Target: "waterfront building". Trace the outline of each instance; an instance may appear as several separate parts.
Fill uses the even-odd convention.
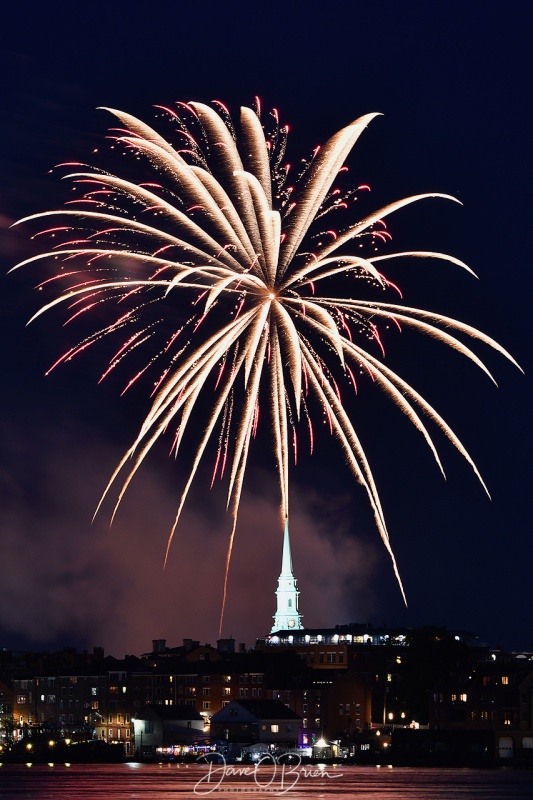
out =
[[[134,752],[140,758],[152,758],[157,752],[167,754],[180,754],[183,747],[193,746],[205,740],[204,727],[205,723],[203,717],[190,706],[182,705],[145,705],[143,709],[137,713],[133,720],[134,730]]]
[[[279,747],[289,749],[296,747],[298,743],[301,718],[287,706],[278,700],[234,700],[214,715],[211,720],[211,738],[228,744],[252,745],[260,743],[269,748]]]

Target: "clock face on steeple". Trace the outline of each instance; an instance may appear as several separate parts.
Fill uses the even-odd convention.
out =
[[[288,626],[289,628],[293,628],[295,625],[295,620],[293,619],[289,619],[288,622]]]

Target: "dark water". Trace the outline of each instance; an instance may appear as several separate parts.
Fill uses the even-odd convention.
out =
[[[428,769],[328,766],[321,769],[306,767],[280,768],[266,767],[256,770],[249,766],[242,775],[242,767],[214,765],[210,774],[208,766],[190,765],[172,765],[123,764],[117,765],[33,765],[5,765],[0,768],[0,800],[124,800],[195,800],[202,797],[243,797],[266,798],[285,796],[291,800],[341,797],[345,800],[435,800],[533,800],[533,771],[452,769]]]

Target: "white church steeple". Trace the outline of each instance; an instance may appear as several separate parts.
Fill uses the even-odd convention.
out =
[[[278,581],[278,587],[276,591],[277,604],[277,608],[271,633],[281,630],[298,629],[304,629],[301,621],[302,617],[298,610],[298,600],[299,592],[296,586],[297,582],[293,575],[288,524],[288,518],[286,518],[284,536],[282,562],[281,572]]]

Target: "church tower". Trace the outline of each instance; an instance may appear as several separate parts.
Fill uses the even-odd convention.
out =
[[[284,536],[282,562],[281,572],[278,581],[278,587],[276,591],[277,604],[277,608],[271,633],[281,630],[299,629],[303,629],[302,621],[302,616],[298,610],[298,601],[299,591],[297,588],[297,582],[293,575],[288,524],[288,518],[286,518]]]

